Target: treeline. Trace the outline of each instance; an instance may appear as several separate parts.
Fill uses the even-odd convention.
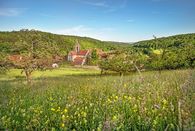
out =
[[[119,51],[107,58],[99,62],[99,65],[103,72],[104,71],[109,70],[118,72],[121,74],[132,71],[149,70],[159,70],[159,71],[167,69],[177,69],[190,68],[194,68],[195,66],[195,34],[188,34],[186,35],[180,35],[164,38],[159,38],[159,39],[154,37],[154,40],[144,41],[133,44],[132,47],[127,48],[124,50]]]

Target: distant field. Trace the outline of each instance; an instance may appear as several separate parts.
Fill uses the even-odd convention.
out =
[[[51,70],[42,71],[38,71],[34,72],[33,71],[32,78],[49,77],[62,77],[68,75],[87,75],[100,74],[100,71],[99,70],[91,69],[76,68],[72,67],[68,67],[64,68],[60,68]],[[21,73],[21,70],[17,69],[12,69],[5,74],[0,74],[0,80],[12,80],[18,78],[25,78],[25,75]]]
[[[143,73],[143,78],[141,78],[136,74],[129,75],[121,77],[117,76],[81,75],[84,74],[98,74],[99,71],[79,69],[58,69],[51,72],[35,72],[34,77],[39,79],[34,79],[32,85],[27,85],[24,79],[19,79],[21,75],[20,75],[18,70],[14,70],[6,75],[7,78],[16,77],[16,79],[5,80],[0,80],[0,125],[1,129],[18,130],[95,130],[99,131],[104,130],[155,130],[162,131],[166,130],[193,129],[195,120],[195,91],[194,87],[195,83],[195,70],[164,71],[160,74],[157,72],[147,72]]]

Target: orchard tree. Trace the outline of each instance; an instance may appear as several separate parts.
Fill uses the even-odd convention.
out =
[[[7,61],[8,60],[14,68],[21,69],[22,71],[23,74],[24,72],[28,83],[32,82],[31,81],[31,77],[32,73],[36,70],[45,70],[49,68],[51,68],[51,66],[53,62],[52,55],[57,53],[57,49],[55,46],[55,44],[51,43],[42,42],[39,35],[36,31],[31,31],[27,33],[31,33],[23,37],[26,37],[26,41],[20,41],[20,44],[16,43],[14,48],[12,52],[16,52],[18,57],[14,59],[14,55],[9,57],[8,57]]]
[[[119,72],[121,76],[122,75],[125,73],[135,71],[139,71],[137,72],[141,75],[140,69],[143,68],[144,64],[144,60],[147,58],[145,56],[139,53],[134,51],[135,50],[123,50],[118,52],[113,56],[112,57],[107,59],[100,62],[99,67],[103,70],[109,70],[117,72]]]
[[[3,73],[5,73],[8,69],[8,64],[6,60],[6,54],[2,52],[0,52],[0,74]]]

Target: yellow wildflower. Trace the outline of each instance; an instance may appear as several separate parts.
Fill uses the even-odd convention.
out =
[[[61,125],[62,128],[65,126],[63,122]]]
[[[117,116],[113,116],[113,120],[116,121],[117,120]]]
[[[62,120],[66,119],[65,118],[65,115],[62,115]]]
[[[163,99],[163,101],[162,101],[165,106],[168,102],[167,101],[167,100]]]
[[[118,96],[115,96],[115,99],[118,99]]]
[[[65,113],[69,112],[68,111],[65,107],[64,112]]]
[[[53,108],[51,108],[51,111],[55,111],[55,109]]]

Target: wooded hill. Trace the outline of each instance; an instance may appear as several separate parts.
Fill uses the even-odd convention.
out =
[[[158,38],[155,39],[155,38],[151,40],[147,40],[134,43],[133,45],[134,47],[143,48],[149,48],[158,49],[162,47],[164,43],[165,45],[165,42],[167,46],[170,47],[177,47],[188,44],[194,44],[195,46],[195,33],[190,33],[192,34],[183,34],[166,37]]]
[[[12,50],[16,48],[12,48],[21,44],[21,42],[28,42],[28,41],[32,35],[36,32],[36,35],[39,36],[39,41],[44,44],[49,44],[56,45],[57,48],[59,48],[59,52],[57,52],[61,55],[65,55],[71,50],[72,50],[77,40],[80,44],[82,49],[90,49],[99,48],[104,50],[105,51],[111,50],[115,50],[119,48],[122,48],[130,45],[127,44],[118,42],[108,42],[97,40],[92,38],[75,36],[61,35],[54,34],[40,31],[30,30],[24,29],[19,31],[4,32],[0,32],[0,52],[2,52],[10,54],[17,53],[17,50]]]

